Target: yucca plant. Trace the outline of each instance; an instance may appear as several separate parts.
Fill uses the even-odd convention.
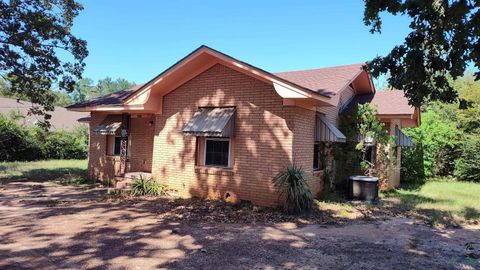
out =
[[[146,178],[142,175],[140,175],[132,184],[131,194],[135,196],[156,196],[165,195],[166,193],[166,186],[151,178]]]
[[[302,168],[294,164],[292,164],[287,166],[283,169],[273,178],[274,187],[280,191],[280,200],[283,202],[284,210],[288,213],[292,214],[301,213],[311,210],[313,205],[313,196],[306,182],[306,173]]]

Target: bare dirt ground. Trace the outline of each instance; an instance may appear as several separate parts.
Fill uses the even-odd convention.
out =
[[[128,201],[104,199],[105,189],[65,186],[60,186],[46,182],[11,181],[0,186],[0,269],[233,269],[480,269],[480,228],[472,226],[452,229],[437,229],[411,219],[395,217],[347,222],[342,224],[323,223],[280,222],[269,220],[268,212],[257,214],[266,218],[240,218],[249,215],[250,210],[245,213],[225,205],[222,211],[235,214],[212,213],[207,207],[200,210],[185,201],[173,201],[165,199]],[[237,217],[223,220],[219,217]]]

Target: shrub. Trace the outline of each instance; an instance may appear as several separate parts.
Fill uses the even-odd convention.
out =
[[[467,137],[462,146],[462,151],[460,157],[456,160],[455,167],[454,175],[462,180],[469,181],[480,182],[480,138],[473,136],[469,136],[471,137]]]
[[[0,115],[0,161],[28,161],[40,159],[83,159],[87,158],[88,139],[88,129],[85,127],[80,127],[70,132],[65,131],[47,132],[38,127],[28,127],[17,124],[18,115],[12,115],[9,119],[3,115]]]
[[[41,152],[39,147],[35,140],[28,130],[19,125],[13,120],[9,119],[4,116],[0,114],[0,161],[15,161],[20,160],[25,161],[29,161],[37,159],[41,156]]]
[[[280,192],[280,197],[283,202],[284,210],[288,213],[300,213],[311,210],[313,205],[313,199],[312,194],[305,180],[305,174],[304,170],[300,167],[299,167],[294,164],[289,165],[278,173],[273,180],[274,185]]]
[[[166,193],[166,189],[167,189],[166,185],[162,184],[157,181],[152,179],[153,178],[146,178],[142,175],[140,175],[140,177],[133,182],[131,191],[132,195],[137,196],[156,196],[165,195]]]
[[[87,158],[87,145],[81,135],[74,132],[58,131],[59,132],[52,133],[46,136],[42,146],[43,154],[44,158],[49,159],[83,159]]]
[[[457,127],[455,122],[446,117],[442,117],[433,109],[422,114],[422,123],[420,127],[403,129],[406,134],[412,138],[417,145],[414,149],[402,148],[402,166],[405,170],[409,170],[410,165],[414,165],[413,167],[416,171],[420,165],[418,162],[422,162],[421,166],[423,166],[424,171],[423,175],[426,177],[452,175],[455,165],[454,161],[459,154],[460,142],[463,136]],[[421,176],[422,173],[415,171],[414,173]],[[417,155],[422,154],[422,159]]]

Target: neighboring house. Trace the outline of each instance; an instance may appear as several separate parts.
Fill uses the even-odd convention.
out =
[[[53,117],[49,120],[50,122],[52,131],[65,130],[70,131],[79,126],[82,125],[88,126],[89,116],[89,112],[79,112],[69,111],[62,107],[55,106],[55,110],[51,112],[47,112]],[[0,97],[0,113],[8,117],[18,113],[22,116],[17,119],[19,124],[27,126],[33,126],[43,119],[43,116],[33,115],[27,115],[32,106],[31,102],[14,99]]]
[[[362,64],[282,73],[270,73],[205,46],[202,46],[145,84],[96,99],[67,107],[71,111],[91,112],[89,162],[89,176],[100,180],[113,179],[121,181],[130,175],[140,172],[148,172],[184,197],[197,196],[207,198],[235,198],[263,205],[275,205],[278,201],[278,195],[272,184],[272,178],[286,165],[293,162],[303,167],[308,175],[308,183],[314,195],[321,192],[323,167],[321,157],[326,144],[345,142],[345,137],[337,128],[339,114],[354,102],[371,101],[379,106],[379,118],[388,124],[392,134],[399,133],[402,127],[419,125],[419,110],[409,106],[405,97],[399,92],[388,92],[376,93],[369,74],[362,69]]]

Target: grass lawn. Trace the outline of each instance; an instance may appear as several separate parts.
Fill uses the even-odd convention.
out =
[[[437,180],[430,180],[420,187],[415,189],[403,188],[397,189],[383,194],[383,198],[393,206],[405,211],[416,211],[428,215],[433,223],[439,222],[443,223],[444,219],[453,218],[458,221],[480,221],[480,183]]]
[[[11,180],[21,180],[44,181],[55,181],[68,182],[72,184],[85,182],[87,169],[87,160],[46,160],[42,161],[20,162],[0,162],[0,180],[3,182]]]
[[[439,179],[432,179],[418,187],[405,187],[382,193],[380,195],[381,201],[377,204],[371,204],[360,202],[353,202],[345,200],[341,195],[329,194],[317,202],[317,206],[321,210],[329,212],[333,217],[345,219],[374,218],[384,216],[401,216],[413,218],[424,221],[432,225],[457,225],[460,223],[471,223],[478,224],[480,221],[480,183],[452,181],[448,181]]]

